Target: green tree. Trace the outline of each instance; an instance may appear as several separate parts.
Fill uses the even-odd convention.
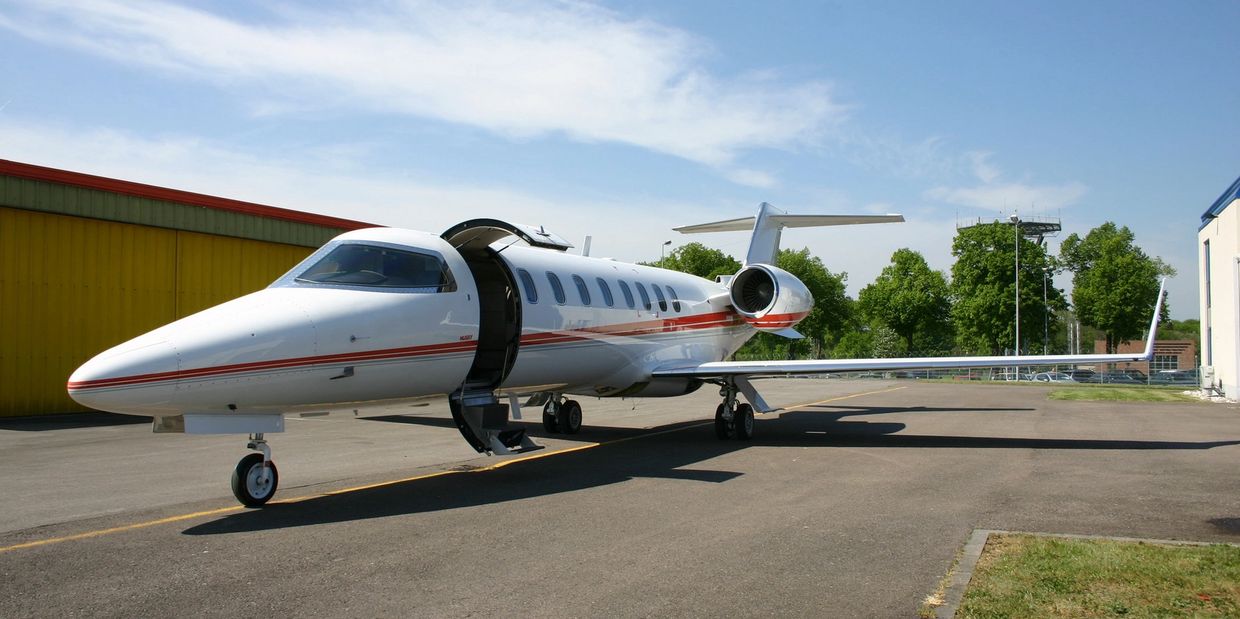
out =
[[[921,353],[946,352],[944,348],[950,349],[948,338],[952,330],[950,315],[951,303],[949,285],[943,273],[930,269],[921,253],[903,247],[892,254],[891,261],[874,282],[861,290],[857,300],[857,310],[869,324],[885,326],[895,332],[903,341],[903,350]]]
[[[952,268],[952,315],[958,347],[969,353],[998,354],[1013,347],[1015,338],[1016,278],[1015,258],[1017,235],[1014,225],[995,222],[960,229],[953,243],[952,253],[956,260]],[[1049,312],[1067,307],[1061,291],[1052,287],[1046,289],[1047,303],[1043,303],[1043,279],[1058,267],[1042,246],[1020,236],[1020,314],[1021,350],[1027,349],[1029,341],[1041,343],[1044,321]]]
[[[1111,221],[1092,229],[1084,238],[1074,233],[1068,236],[1061,245],[1060,257],[1065,266],[1073,273],[1073,300],[1077,314],[1082,323],[1095,327],[1105,332],[1107,352],[1114,352],[1120,343],[1137,338],[1149,323],[1149,313],[1157,297],[1160,277],[1174,275],[1174,270],[1160,259],[1147,256],[1134,242],[1134,234],[1126,227],[1118,227]],[[1166,319],[1168,308],[1164,303],[1161,318]]]
[[[733,275],[740,269],[741,265],[739,261],[717,249],[709,248],[699,242],[692,242],[674,249],[662,260],[662,266],[659,262],[641,263],[651,266],[661,266],[668,269],[689,273],[712,280],[719,275]]]

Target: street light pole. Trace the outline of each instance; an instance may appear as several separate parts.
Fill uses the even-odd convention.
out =
[[[1013,223],[1016,234],[1015,251],[1015,303],[1015,342],[1014,355],[1020,355],[1020,316],[1019,263],[1020,219],[1016,213],[1012,213],[1009,220]]]
[[[1044,279],[1043,301],[1044,307],[1044,341],[1043,354],[1050,354],[1048,350],[1049,335],[1049,311],[1047,293],[1047,284],[1049,269],[1048,267],[1043,267]]]
[[[670,240],[666,240],[661,246],[661,254],[659,266],[660,268],[664,268],[664,256],[665,248],[673,242]]]

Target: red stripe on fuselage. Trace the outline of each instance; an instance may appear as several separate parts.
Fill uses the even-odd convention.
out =
[[[68,382],[67,388],[71,391],[141,385],[160,382],[197,378],[211,378],[266,370],[304,368],[320,365],[406,358],[473,351],[478,344],[474,341],[400,348],[253,362],[85,381]],[[521,345],[545,345],[594,340],[609,337],[636,336],[742,325],[743,321],[729,311],[708,314],[595,327],[574,330],[537,333],[522,336]]]
[[[173,380],[208,377],[273,369],[286,369],[296,367],[391,359],[473,351],[476,347],[476,342],[470,341],[379,350],[253,362],[209,367],[85,381],[69,382],[67,386],[69,390],[124,386]]]

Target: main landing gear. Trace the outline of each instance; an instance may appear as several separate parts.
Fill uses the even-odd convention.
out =
[[[231,485],[233,493],[242,504],[248,507],[258,507],[267,503],[274,494],[278,485],[278,471],[271,457],[271,451],[261,433],[251,434],[246,448],[259,452],[248,454],[239,461],[231,477]]]
[[[574,400],[560,401],[559,395],[553,395],[544,407],[543,412],[543,421],[544,429],[549,433],[577,434],[580,430],[582,425],[582,410],[580,404]]]
[[[714,426],[717,437],[722,440],[734,439],[739,440],[750,440],[754,434],[754,413],[751,405],[746,403],[740,403],[737,398],[738,391],[734,383],[728,382],[721,387],[720,394],[723,398],[723,402],[717,407]]]

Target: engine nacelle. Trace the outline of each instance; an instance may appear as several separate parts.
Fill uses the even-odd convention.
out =
[[[730,283],[730,296],[733,307],[751,326],[763,331],[777,331],[793,327],[813,309],[813,297],[805,285],[793,275],[779,268],[764,264],[752,264],[745,267],[733,277]]]

